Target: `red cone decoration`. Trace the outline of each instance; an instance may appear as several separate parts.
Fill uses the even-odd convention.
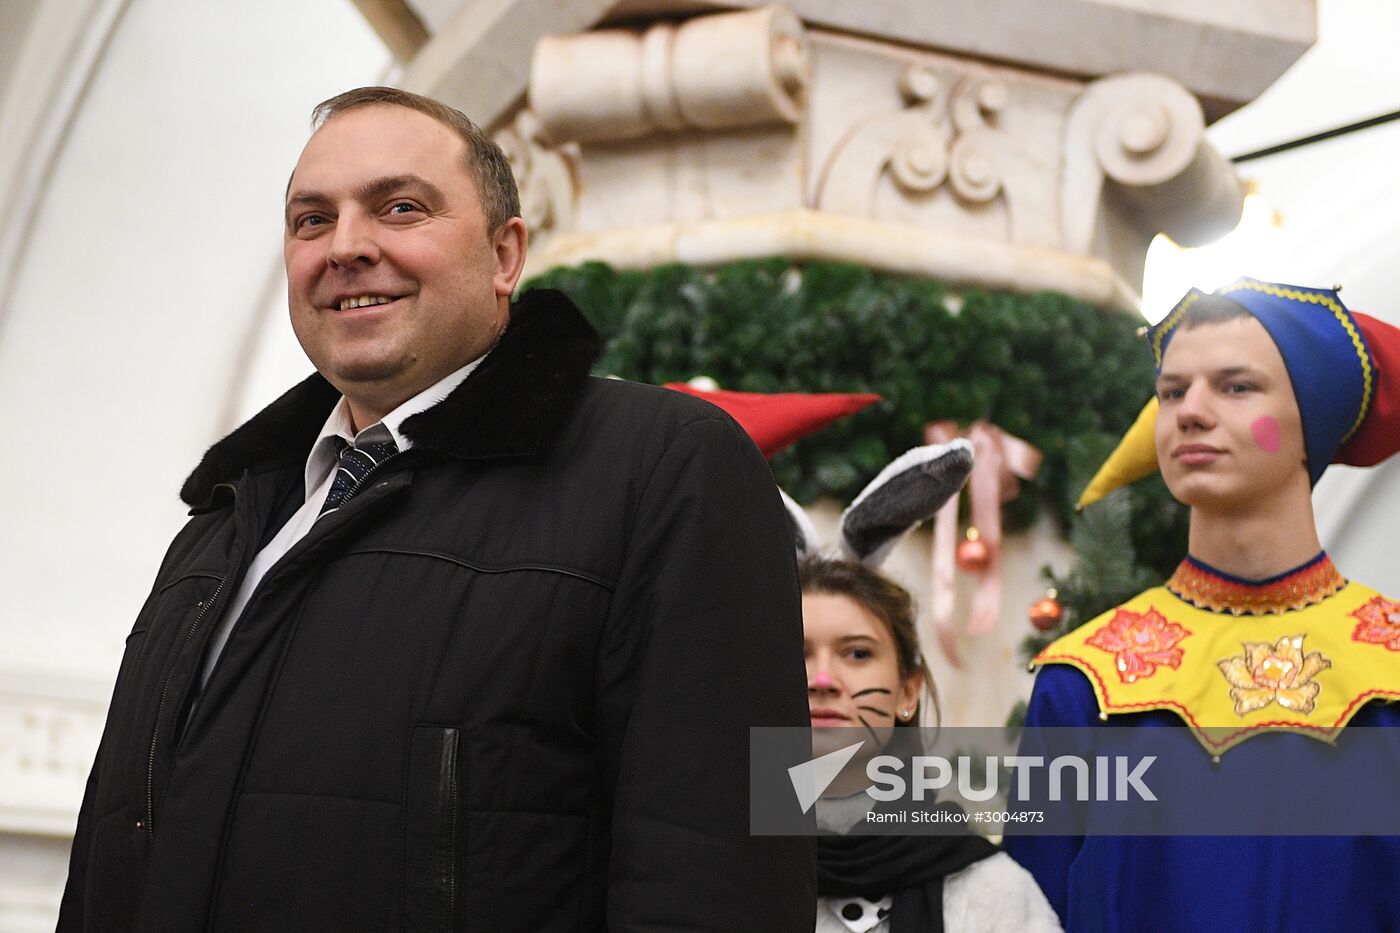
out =
[[[721,390],[703,390],[684,383],[668,383],[664,387],[704,399],[723,409],[745,429],[766,458],[770,458],[803,436],[820,430],[833,422],[863,409],[881,399],[877,394],[826,393],[822,394],[788,393],[769,394]]]

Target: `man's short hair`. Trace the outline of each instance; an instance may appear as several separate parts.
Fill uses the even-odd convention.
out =
[[[494,234],[506,221],[521,214],[517,186],[507,158],[502,149],[461,111],[428,97],[396,88],[373,86],[354,89],[324,100],[313,109],[311,121],[313,132],[332,118],[348,111],[374,105],[400,106],[426,115],[455,131],[464,141],[466,148],[466,167],[477,186],[488,233]]]
[[[1220,323],[1239,318],[1253,318],[1252,314],[1240,304],[1225,297],[1207,294],[1201,296],[1187,308],[1177,326],[1183,331],[1204,325]]]

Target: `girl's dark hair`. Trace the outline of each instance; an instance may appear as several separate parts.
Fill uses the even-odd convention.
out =
[[[851,599],[881,622],[889,632],[896,646],[899,675],[903,681],[915,673],[922,673],[924,688],[932,705],[936,726],[941,718],[935,685],[928,665],[920,649],[911,594],[906,589],[879,573],[859,563],[817,556],[805,558],[799,564],[799,577],[802,592],[841,595]],[[907,721],[896,718],[896,726],[917,726],[920,717],[916,715]]]

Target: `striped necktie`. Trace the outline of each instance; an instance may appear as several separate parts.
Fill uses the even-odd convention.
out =
[[[319,514],[324,515],[338,508],[356,492],[367,477],[381,464],[400,453],[393,439],[382,443],[369,443],[359,446],[347,445],[340,451],[338,465],[330,490]]]

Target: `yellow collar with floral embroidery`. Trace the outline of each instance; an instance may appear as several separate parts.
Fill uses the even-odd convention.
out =
[[[1165,587],[1153,588],[1060,638],[1037,656],[1033,664],[1066,663],[1082,671],[1091,682],[1103,720],[1116,713],[1168,710],[1180,716],[1209,751],[1219,754],[1262,731],[1287,729],[1331,742],[1361,706],[1371,699],[1400,699],[1400,605],[1359,584],[1346,582],[1324,555],[1291,573],[1258,584],[1230,578],[1194,561],[1184,562]]]

